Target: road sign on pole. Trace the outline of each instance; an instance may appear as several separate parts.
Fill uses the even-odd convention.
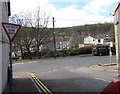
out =
[[[10,49],[9,56],[10,60],[9,69],[9,74],[8,77],[9,75],[9,80],[12,81],[12,75],[13,77],[12,68],[12,42],[18,33],[19,29],[20,31],[21,25],[16,24],[6,23],[3,22],[2,25],[4,29],[4,30],[6,33],[9,39],[10,43]]]
[[[16,24],[6,23],[4,23],[3,21],[2,25],[10,41],[11,42],[12,42],[18,33],[19,29],[20,31],[21,25]]]

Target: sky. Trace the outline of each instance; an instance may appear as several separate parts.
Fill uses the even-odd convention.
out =
[[[115,7],[117,3],[120,0],[11,0],[11,11],[12,15],[19,14],[24,11],[25,12],[30,12],[35,11],[36,8],[39,7],[46,13],[50,13],[51,18],[51,22],[50,26],[52,26],[52,17],[56,18],[55,19],[55,27],[64,27],[77,26],[87,24],[101,23],[108,22],[112,22],[114,21],[114,17],[110,15]]]

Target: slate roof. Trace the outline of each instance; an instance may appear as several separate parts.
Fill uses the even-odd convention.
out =
[[[97,37],[93,37],[93,38],[98,39],[105,39],[105,37],[95,36]]]

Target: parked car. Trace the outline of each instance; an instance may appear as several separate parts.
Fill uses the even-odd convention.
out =
[[[110,47],[108,46],[104,46],[100,45],[102,46],[94,46],[92,49],[92,54],[96,56],[97,55],[101,56],[104,55],[109,55],[110,51]],[[115,47],[111,47],[112,56],[113,55],[117,54],[116,53]]]

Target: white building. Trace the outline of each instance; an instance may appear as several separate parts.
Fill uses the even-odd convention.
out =
[[[7,37],[2,27],[1,23],[4,22],[8,22],[8,18],[10,15],[10,4],[9,0],[0,0],[0,94],[3,92],[7,83],[8,77],[8,72],[9,58],[9,42]]]
[[[96,37],[88,36],[84,38],[84,44],[85,46],[96,45],[101,45],[106,44],[108,43],[104,41],[106,41],[106,37]]]
[[[84,38],[84,44],[87,45],[95,45],[95,39],[93,37],[89,36],[88,36]]]
[[[61,37],[57,37],[56,40],[56,50],[60,50],[69,49],[70,47],[70,37],[65,38]]]

